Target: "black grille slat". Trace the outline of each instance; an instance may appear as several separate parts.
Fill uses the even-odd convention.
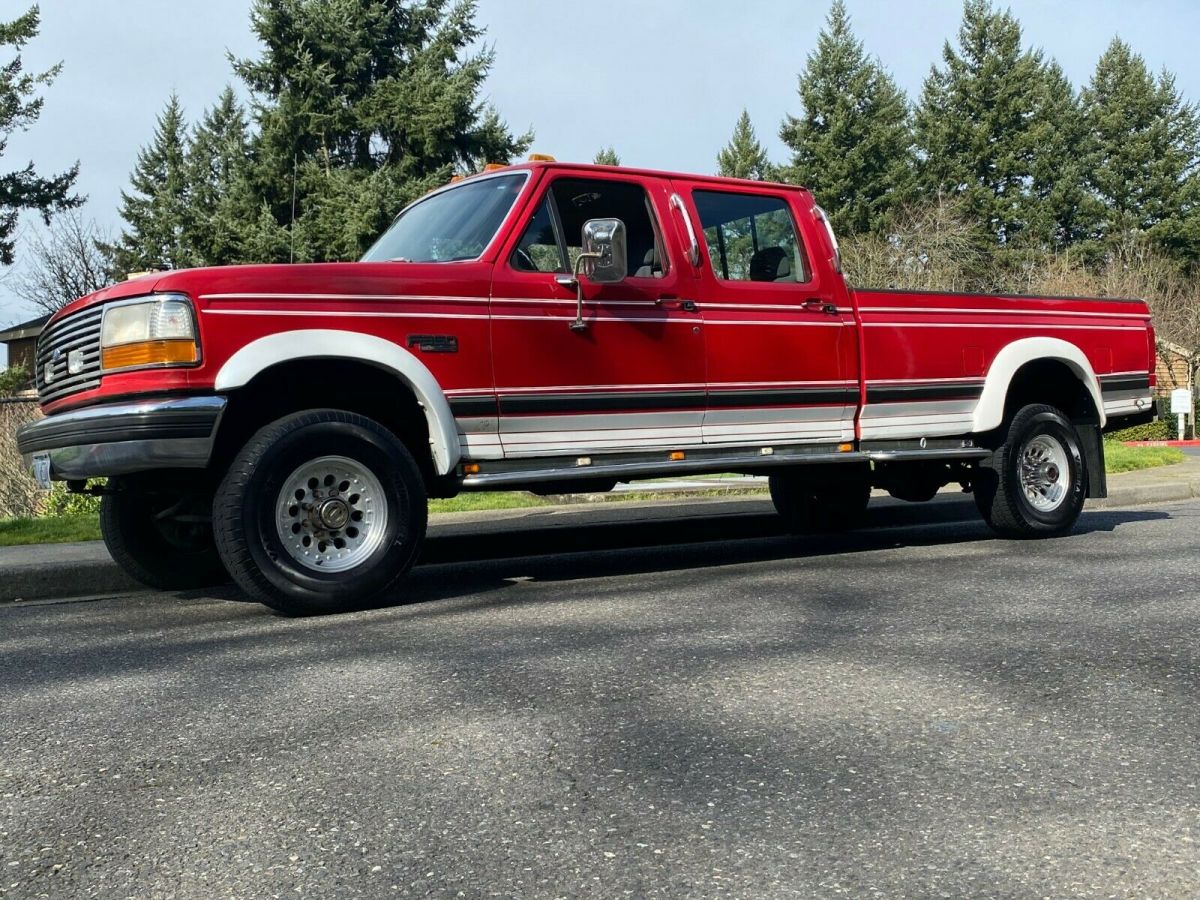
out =
[[[95,307],[67,317],[52,326],[41,334],[36,351],[36,381],[41,403],[50,402],[76,392],[97,387],[100,382],[100,349],[99,344],[103,307]],[[68,355],[74,350],[83,350],[83,368],[80,373],[68,374]],[[60,358],[53,366],[53,380],[47,384],[45,377],[47,363],[52,362],[54,351],[60,351]]]

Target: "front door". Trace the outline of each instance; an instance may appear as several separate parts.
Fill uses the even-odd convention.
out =
[[[538,189],[538,195],[498,259],[493,279],[491,304],[495,381],[499,404],[501,441],[505,458],[663,450],[700,445],[705,401],[704,340],[699,313],[690,301],[695,275],[664,240],[668,193],[662,181],[551,169]],[[581,249],[583,223],[594,218],[620,218],[627,230],[629,276],[621,284],[597,285],[584,278],[583,330],[574,330],[577,292],[566,282]]]
[[[854,418],[859,397],[857,342],[853,313],[840,280],[834,283],[811,265],[812,251],[827,252],[823,227],[797,191],[732,187],[695,182],[676,186],[689,196],[707,258],[701,262],[699,303],[704,319],[708,409],[703,425],[703,441],[709,445],[834,444],[854,440]]]

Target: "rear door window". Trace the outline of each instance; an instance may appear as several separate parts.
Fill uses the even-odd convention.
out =
[[[804,283],[810,280],[811,272],[805,252],[786,200],[775,196],[699,190],[692,195],[701,223],[712,269],[720,280],[784,283]]]

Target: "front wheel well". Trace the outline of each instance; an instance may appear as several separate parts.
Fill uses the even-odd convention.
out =
[[[301,410],[326,408],[358,413],[383,425],[402,441],[416,460],[427,485],[438,481],[432,457],[427,419],[411,387],[391,372],[365,362],[345,359],[300,359],[278,364],[259,373],[247,384],[228,392],[229,403],[220,423],[212,457],[214,466],[224,470],[253,434],[264,425]]]

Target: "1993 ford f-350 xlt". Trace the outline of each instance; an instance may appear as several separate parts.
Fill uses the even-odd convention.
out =
[[[252,597],[288,613],[333,611],[404,596],[398,583],[418,557],[426,527],[427,498],[501,488],[555,492],[607,490],[619,481],[689,472],[765,472],[776,508],[793,530],[850,525],[864,511],[872,486],[916,502],[955,482],[972,491],[984,520],[1004,536],[1052,536],[1071,529],[1087,496],[1105,496],[1102,429],[1151,418],[1155,342],[1146,305],[1138,300],[974,295],[850,289],[841,276],[835,237],[808,191],[783,185],[539,161],[461,179],[410,204],[360,263],[214,267],[146,275],[82,298],[53,317],[38,343],[37,382],[46,418],[21,430],[18,444],[41,481],[106,478],[102,527],[113,557],[135,578],[160,588],[193,587],[231,577]]]

